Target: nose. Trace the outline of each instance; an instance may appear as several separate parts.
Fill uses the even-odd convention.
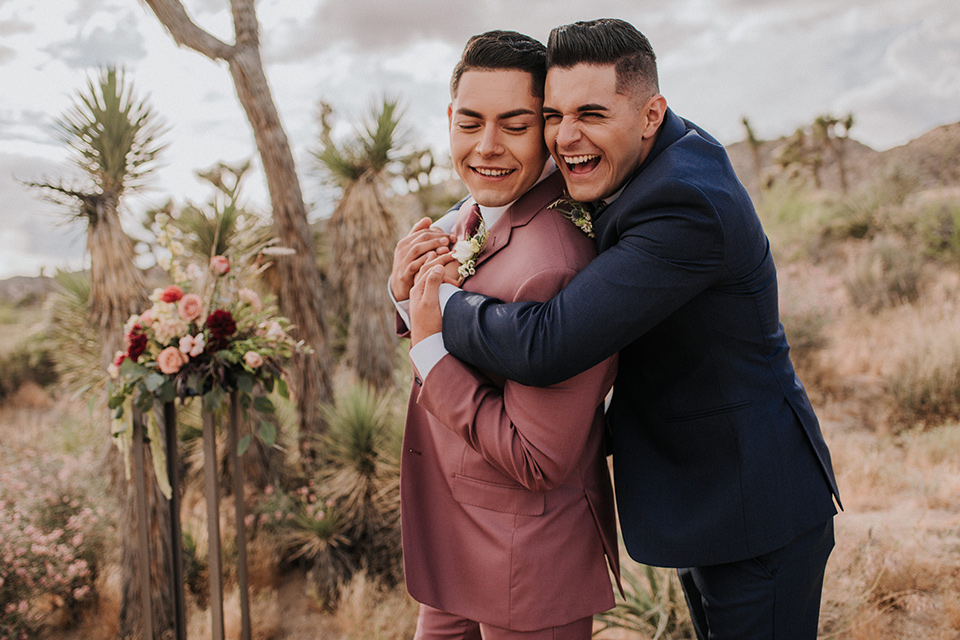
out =
[[[581,133],[577,122],[572,118],[564,117],[557,126],[555,139],[557,146],[562,148],[570,146],[578,141],[581,137]]]
[[[483,157],[488,157],[502,153],[502,145],[499,132],[497,127],[485,127],[483,132],[477,144],[476,152]]]

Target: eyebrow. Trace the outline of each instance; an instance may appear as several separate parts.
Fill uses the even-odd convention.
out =
[[[609,111],[608,107],[604,105],[596,103],[590,103],[577,107],[576,112],[581,113],[591,111]],[[545,105],[542,109],[543,113],[557,114],[561,113],[556,109]]]
[[[499,120],[504,120],[523,115],[539,115],[538,113],[532,110],[524,108],[519,108],[499,114],[495,117]],[[456,112],[468,117],[482,119],[483,115],[478,112],[465,108],[459,108]]]

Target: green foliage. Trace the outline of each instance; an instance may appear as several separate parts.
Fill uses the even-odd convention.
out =
[[[103,371],[100,365],[100,346],[97,335],[88,325],[90,293],[90,280],[88,272],[67,272],[58,270],[55,277],[56,287],[50,298],[50,315],[47,336],[51,346],[59,379],[73,392],[80,393],[103,384]]]
[[[941,202],[918,207],[915,217],[912,221],[926,255],[934,258],[948,260],[954,262],[960,260],[960,204],[945,202]]]
[[[159,235],[163,232],[174,232],[175,239],[183,243],[185,256],[201,262],[215,255],[243,255],[253,253],[271,244],[272,231],[270,222],[244,206],[242,187],[251,165],[250,160],[234,165],[221,162],[206,170],[199,170],[195,173],[214,188],[209,200],[201,205],[189,203],[179,207],[171,200],[162,207],[147,212],[144,225],[151,234]],[[160,231],[158,217],[164,220],[169,229]]]
[[[287,561],[301,562],[307,566],[317,595],[326,606],[334,607],[344,586],[360,571],[392,587],[402,579],[399,521],[399,472],[398,457],[399,427],[394,421],[389,398],[378,394],[367,385],[355,385],[340,396],[336,404],[322,407],[329,427],[319,446],[321,458],[314,477],[299,485],[283,490],[268,487],[262,500],[255,508],[258,524],[277,537]]]
[[[403,136],[398,131],[401,115],[398,100],[383,98],[378,108],[374,108],[364,124],[357,128],[353,137],[342,144],[337,144],[332,137],[332,125],[330,121],[333,111],[329,104],[321,103],[320,123],[321,127],[319,148],[311,153],[329,173],[335,182],[343,186],[355,181],[362,175],[368,172],[375,174],[381,174],[393,160],[396,148],[401,145]]]
[[[634,632],[652,640],[687,640],[695,637],[682,590],[674,570],[638,565],[640,575],[625,569],[621,573],[626,598],[613,610],[597,614],[594,619],[603,625],[595,631],[595,635],[607,629],[622,629]]]
[[[134,95],[132,84],[128,83],[123,73],[111,66],[101,70],[98,78],[89,80],[85,91],[78,92],[71,108],[55,122],[55,134],[73,151],[75,163],[92,177],[101,192],[120,195],[124,189],[139,187],[155,165],[156,156],[166,147],[159,140],[165,129],[146,101],[137,99]]]
[[[0,401],[12,394],[26,382],[32,382],[42,386],[48,386],[58,381],[58,375],[54,360],[54,354],[50,345],[41,340],[34,339],[23,344],[18,348],[7,354],[0,354]]]

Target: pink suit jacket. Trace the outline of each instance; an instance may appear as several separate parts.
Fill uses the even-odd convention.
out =
[[[615,378],[615,357],[569,380],[547,388],[529,387],[476,370],[447,354],[435,366],[424,381],[416,371],[405,426],[401,471],[402,531],[406,583],[410,594],[421,603],[492,626],[527,631],[562,625],[615,606],[607,563],[620,580],[613,494],[605,456],[604,399]],[[560,196],[563,184],[557,171],[522,196],[491,229],[474,274],[462,287],[506,300],[548,300],[597,254],[594,242],[549,205]],[[474,201],[468,200],[460,210],[457,230]]]

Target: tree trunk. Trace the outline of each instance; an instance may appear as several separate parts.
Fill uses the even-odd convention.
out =
[[[134,478],[126,479],[124,475],[123,463],[116,448],[111,445],[111,459],[121,500],[121,518],[122,556],[121,560],[122,582],[122,597],[118,623],[118,639],[123,640],[168,640],[175,628],[172,594],[173,578],[170,527],[170,513],[169,502],[160,491],[150,453],[149,446],[164,446],[160,443],[151,442],[145,446],[145,473],[150,557],[150,597],[154,635],[152,639],[144,638],[141,600],[141,568],[138,540],[139,520],[136,507]],[[163,435],[162,417],[160,420],[161,440]]]
[[[189,47],[214,60],[222,59],[228,62],[240,102],[250,122],[261,158],[271,200],[276,235],[284,245],[294,250],[296,254],[277,260],[281,284],[279,294],[281,310],[296,327],[296,336],[312,349],[312,353],[295,356],[291,373],[299,412],[299,441],[301,452],[306,459],[311,459],[314,435],[325,430],[319,403],[332,401],[332,387],[329,375],[329,346],[320,304],[320,276],[316,265],[314,247],[292,154],[263,70],[254,0],[231,0],[236,38],[235,45],[228,45],[201,29],[190,19],[179,0],[144,0],[179,45]]]
[[[393,308],[384,290],[392,265],[390,249],[394,244],[396,232],[393,220],[383,204],[379,180],[373,172],[367,172],[347,187],[330,220],[329,233],[331,244],[331,277],[349,313],[346,359],[359,378],[379,388],[386,388],[391,382],[395,367],[396,345]]]
[[[258,48],[244,47],[230,59],[230,68],[240,101],[252,126],[271,197],[275,233],[283,245],[296,251],[293,255],[280,258],[277,262],[281,287],[279,297],[282,311],[296,327],[296,336],[312,348],[313,353],[296,355],[293,369],[294,385],[299,410],[301,454],[311,458],[313,437],[322,430],[323,419],[319,408],[321,402],[329,402],[333,396],[328,371],[328,341],[322,316],[319,273],[316,265],[315,250],[291,150],[270,93],[262,67]]]
[[[90,323],[99,333],[101,345],[101,364],[104,369],[113,359],[115,351],[123,348],[123,327],[129,317],[144,310],[147,300],[144,281],[134,262],[135,253],[132,243],[120,224],[118,212],[119,195],[111,193],[85,197],[83,201],[84,213],[88,220],[87,245],[91,261]],[[119,451],[108,441],[108,459],[121,508],[122,582],[122,599],[119,617],[119,638],[142,639],[142,611],[140,595],[140,564],[138,540],[138,523],[133,478],[127,480]],[[154,638],[145,640],[159,640],[174,627],[173,612],[170,586],[172,573],[169,527],[170,511],[169,504],[160,491],[149,454],[147,456],[145,474],[147,493],[148,532],[150,547],[151,608],[154,624]],[[159,442],[148,446],[162,446]]]
[[[119,199],[114,193],[85,197],[82,204],[84,217],[88,218],[87,247],[91,260],[90,291],[90,324],[100,335],[101,351],[101,367],[104,371],[113,360],[116,351],[124,348],[123,326],[131,315],[141,313],[147,300],[143,277],[134,264],[135,252],[132,242],[122,228],[117,210]]]

